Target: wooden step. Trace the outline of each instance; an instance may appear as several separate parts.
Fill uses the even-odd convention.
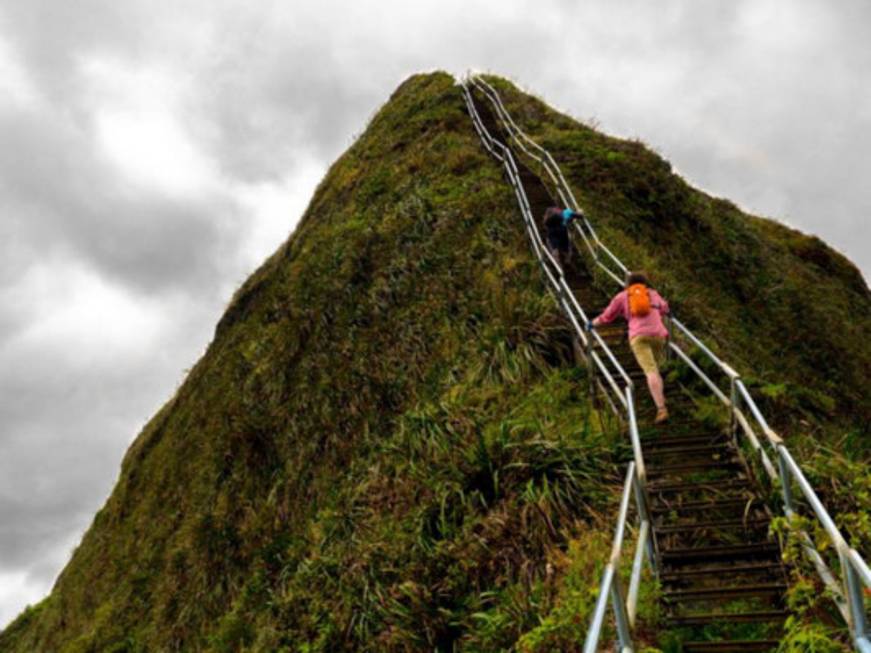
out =
[[[695,472],[703,472],[720,471],[724,472],[740,470],[741,466],[737,459],[733,458],[729,458],[724,460],[699,460],[678,464],[647,464],[649,477],[657,476],[659,477],[678,474],[683,474]]]
[[[692,501],[680,503],[661,503],[651,507],[652,513],[687,512],[711,512],[721,510],[732,510],[736,509],[753,511],[761,509],[763,506],[762,502],[755,498],[741,498],[713,501],[708,500],[698,501]]]
[[[658,437],[653,436],[645,438],[641,438],[642,447],[645,453],[656,453],[661,450],[666,451],[672,449],[677,449],[681,450],[690,447],[726,446],[728,441],[725,435],[717,433],[699,433],[695,432],[686,435]]]
[[[686,589],[679,589],[663,592],[663,599],[669,603],[679,603],[684,604],[689,602],[704,601],[727,602],[737,598],[752,597],[766,597],[782,595],[788,586],[784,583],[760,583],[742,585],[707,587],[698,587]]]
[[[714,566],[708,566],[696,568],[684,568],[676,571],[659,574],[659,579],[663,584],[685,582],[692,582],[699,579],[716,578],[722,575],[734,576],[744,574],[783,574],[783,566],[779,563],[763,562],[732,565]]]
[[[706,442],[682,446],[676,443],[674,446],[660,447],[647,447],[644,452],[645,458],[654,458],[670,456],[683,456],[692,457],[692,455],[723,456],[732,456],[732,451],[724,442],[716,443],[710,443]]]
[[[665,621],[669,626],[697,626],[715,623],[737,623],[782,622],[788,617],[788,612],[784,610],[762,610],[731,613],[726,614],[717,612],[713,613],[701,613],[673,616],[666,616]]]
[[[682,414],[674,411],[669,407],[670,419],[661,425],[652,426],[647,424],[643,425],[642,439],[648,438],[681,437],[680,435],[668,435],[666,434],[678,432],[683,433],[689,430],[697,433],[702,432],[704,425],[696,419],[681,419]],[[639,409],[637,416],[640,420],[653,416],[655,407],[651,405],[649,408],[645,407]],[[636,398],[636,406],[638,409],[638,402]]]
[[[672,548],[662,551],[660,555],[664,565],[675,566],[681,566],[715,561],[730,560],[742,560],[764,558],[771,559],[776,556],[779,561],[780,549],[775,542],[761,542],[745,543],[734,545],[718,545],[693,548]]]
[[[733,530],[742,528],[748,530],[762,526],[767,526],[771,521],[767,518],[759,518],[755,519],[740,519],[700,522],[690,522],[674,524],[670,524],[662,526],[654,526],[654,529],[657,534],[662,534],[693,531],[704,529]]]
[[[694,482],[672,483],[660,483],[652,482],[648,484],[648,492],[656,494],[665,494],[685,492],[704,492],[721,493],[725,490],[751,490],[752,486],[747,479],[732,479],[726,480]],[[734,496],[732,498],[738,498]]]

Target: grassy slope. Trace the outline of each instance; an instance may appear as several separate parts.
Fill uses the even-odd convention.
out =
[[[811,480],[856,547],[871,555],[871,467],[871,403],[867,398],[871,379],[871,292],[855,265],[819,240],[774,221],[742,213],[734,204],[693,189],[671,170],[669,163],[636,141],[617,139],[602,134],[558,112],[504,80],[491,78],[503,94],[506,105],[522,129],[552,152],[603,241],[628,265],[646,269],[672,304],[678,316],[742,374],[762,409],[796,454]],[[602,287],[611,290],[610,281],[602,278]]]
[[[417,650],[457,640],[511,643],[531,622],[555,585],[544,572],[552,544],[567,540],[566,529],[584,530],[578,519],[603,501],[614,463],[595,414],[589,415],[575,370],[557,364],[567,356],[557,337],[563,328],[543,290],[519,225],[514,200],[496,165],[482,152],[450,76],[416,76],[401,86],[355,145],[331,167],[294,236],[246,282],[218,326],[215,340],[172,401],[151,421],[126,454],[118,484],[46,601],[22,615],[0,638],[3,651],[278,650]],[[472,617],[503,601],[483,592],[502,588],[515,614],[503,624]]]
[[[760,383],[785,385],[780,402],[771,402],[767,408],[789,427],[791,417],[785,409],[794,408],[819,422],[859,429],[868,436],[871,408],[867,400],[868,371],[871,367],[871,345],[865,335],[871,331],[871,294],[855,265],[817,239],[770,220],[744,214],[731,203],[694,190],[672,171],[669,163],[638,142],[608,137],[559,113],[505,81],[494,78],[518,124],[553,154],[602,238],[626,264],[648,270],[672,300],[679,316],[745,375]]]
[[[328,172],[295,235],[245,283],[219,325],[215,340],[177,394],[149,424],[125,457],[118,484],[47,600],[24,613],[0,638],[3,651],[286,650],[495,650],[515,645],[525,650],[571,650],[581,638],[610,524],[597,522],[624,450],[602,416],[586,404],[582,372],[567,364],[564,328],[543,289],[519,225],[514,199],[494,163],[482,151],[448,75],[415,76],[402,85],[359,140]],[[857,379],[870,357],[856,335],[868,328],[867,290],[849,264],[817,242],[695,192],[670,172],[666,163],[636,143],[606,138],[507,88],[514,112],[555,152],[607,241],[628,261],[640,261],[657,275],[688,322],[713,333],[725,356],[759,377],[783,415],[805,378],[816,405],[805,417],[824,434],[863,424],[861,396],[807,372],[824,363],[840,379]],[[802,336],[779,348],[778,329],[815,293],[830,314],[810,320]],[[763,336],[751,335],[735,309],[749,305]],[[830,353],[847,349],[857,358],[853,366],[839,364]],[[653,253],[643,245],[652,233],[669,245]],[[833,321],[844,325],[843,336],[831,337],[823,328]]]
[[[744,214],[731,203],[694,190],[671,170],[669,163],[636,141],[610,138],[557,112],[503,80],[493,78],[513,115],[525,130],[552,152],[601,236],[626,264],[648,269],[681,318],[741,372],[763,410],[788,443],[852,545],[871,556],[871,404],[867,400],[871,366],[871,346],[866,335],[871,329],[871,292],[853,264],[819,240],[774,221]],[[824,594],[816,575],[793,550],[786,555],[796,562],[789,599],[805,626],[790,632],[798,641],[819,627],[812,615],[832,610],[826,601],[817,606],[813,597]],[[825,547],[827,538],[816,528],[815,538]]]

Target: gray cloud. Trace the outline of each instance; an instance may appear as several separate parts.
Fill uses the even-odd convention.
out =
[[[644,140],[668,158],[690,181],[746,207],[818,234],[852,257],[867,274],[871,268],[867,151],[871,145],[871,89],[865,81],[871,60],[866,34],[871,7],[863,2],[752,0],[714,5],[686,0],[609,2],[376,2],[256,3],[196,0],[184,3],[100,0],[71,3],[0,0],[0,249],[0,573],[26,575],[20,593],[7,597],[0,589],[0,624],[47,588],[114,482],[124,448],[200,354],[234,286],[290,232],[317,179],[405,76],[439,67],[458,73],[473,68],[508,75],[557,106],[581,118],[595,117],[606,131]]]

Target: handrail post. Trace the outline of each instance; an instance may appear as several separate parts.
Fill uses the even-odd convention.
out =
[[[633,647],[630,630],[630,624],[621,588],[621,581],[619,575],[615,570],[614,576],[611,585],[611,597],[619,643],[621,651],[633,651]]]
[[[673,355],[670,347],[667,345],[674,340],[673,330],[672,319],[670,314],[666,314],[664,320],[667,332],[666,347],[666,361],[671,361]]]
[[[784,503],[784,511],[788,514],[794,512],[794,508],[791,483],[791,472],[782,454],[782,449],[779,445],[776,450],[779,473],[782,487],[781,490]]]
[[[636,504],[642,524],[646,521],[649,525],[651,521],[648,506],[648,499],[646,487],[640,478],[636,475],[634,479],[634,487]],[[644,547],[647,554],[648,563],[656,573],[657,567],[655,553],[652,537],[646,538]]]
[[[630,438],[632,444],[636,468],[636,473],[640,483],[644,486],[646,485],[646,467],[643,460],[643,456],[634,407],[634,394],[632,385],[627,385],[625,390],[626,398],[626,404],[628,415]]]
[[[863,606],[860,588],[855,583],[856,579],[855,574],[843,547],[839,547],[838,553],[841,569],[844,593],[848,606],[848,624],[851,634],[857,635],[857,614],[860,621],[863,616],[863,611],[859,606]]]
[[[613,581],[614,572],[614,568],[613,564],[609,562],[604,571],[595,608],[592,615],[583,650],[584,653],[596,653],[599,637],[603,624],[607,607],[607,595],[610,594],[610,588]]]
[[[586,215],[583,220],[583,224],[587,227],[587,231],[590,233],[590,240],[594,246],[590,248],[595,261],[598,261],[599,256],[598,253],[598,241],[587,218],[586,219]]]
[[[730,380],[730,436],[735,437],[737,434],[738,425],[737,416],[739,397],[736,380],[740,378],[733,376]]]
[[[648,520],[641,518],[638,534],[638,540],[634,555],[626,606],[629,623],[630,628],[634,628],[637,614],[637,604],[644,559],[646,550],[646,545],[649,539],[650,524]]]
[[[859,575],[848,555],[841,555],[842,567],[845,573],[846,593],[849,605],[851,618],[851,629],[854,640],[857,644],[864,639],[867,645],[869,632],[867,619],[864,608],[863,585]]]
[[[649,515],[646,490],[643,479],[637,473],[632,477],[632,482],[639,522],[638,538],[634,555],[626,606],[630,628],[634,628],[637,614],[637,603],[645,553],[649,566],[656,572],[655,554],[652,539],[650,534],[651,522]]]

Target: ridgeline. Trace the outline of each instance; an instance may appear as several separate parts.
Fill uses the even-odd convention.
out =
[[[352,147],[331,166],[294,233],[239,289],[217,327],[214,340],[173,398],[150,421],[125,455],[117,485],[45,600],[29,608],[0,635],[0,652],[286,651],[579,651],[610,544],[615,499],[630,445],[609,410],[590,398],[586,367],[575,365],[570,330],[547,292],[518,215],[516,199],[499,166],[483,149],[452,76],[435,73],[411,77],[398,88]],[[677,313],[740,370],[856,547],[871,546],[868,373],[871,366],[869,289],[853,264],[818,240],[693,189],[641,143],[608,137],[553,110],[505,81],[494,79],[520,126],[554,154],[600,235],[622,259],[648,270]],[[654,582],[645,583],[640,616],[651,645],[657,644],[658,604]],[[821,615],[809,610],[799,627],[816,628]],[[715,408],[700,400],[695,410],[703,416]]]

